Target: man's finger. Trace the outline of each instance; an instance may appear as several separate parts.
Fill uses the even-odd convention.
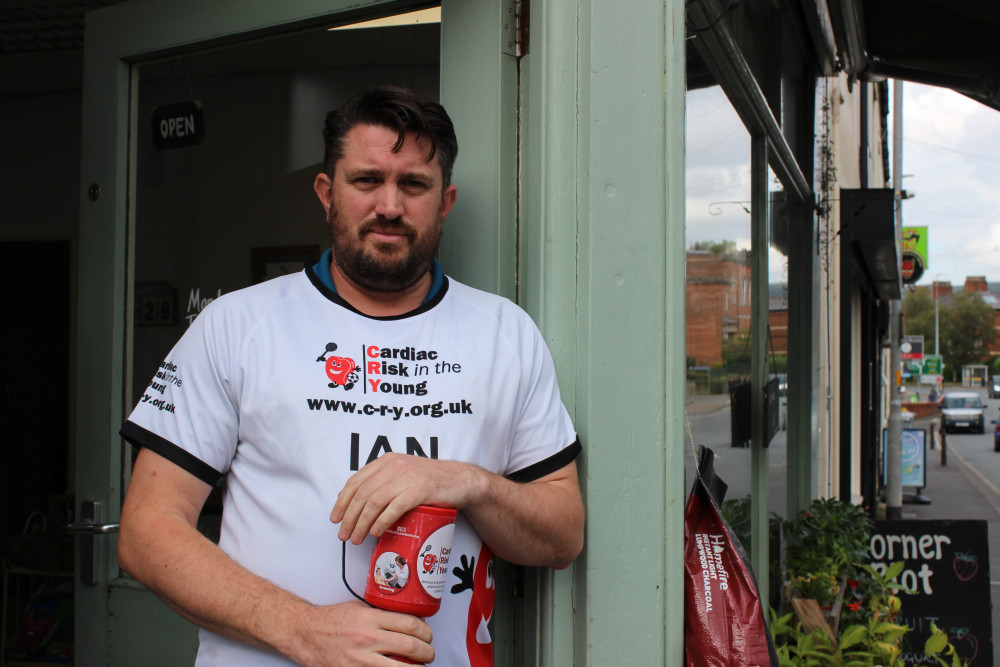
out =
[[[426,643],[430,644],[433,638],[433,633],[431,627],[425,621],[418,617],[413,615],[396,612],[386,612],[380,616],[380,627],[383,629],[412,636]]]
[[[336,523],[340,523],[344,518],[347,510],[351,503],[358,488],[372,476],[378,470],[378,464],[381,458],[366,465],[352,475],[345,484],[343,488],[339,493],[330,517],[331,522]]]

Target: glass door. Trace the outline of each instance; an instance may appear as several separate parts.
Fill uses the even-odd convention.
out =
[[[76,663],[120,665],[190,664],[197,644],[195,629],[119,569],[114,553],[114,530],[135,452],[116,435],[124,418],[144,395],[156,400],[160,361],[197,314],[217,296],[313,263],[328,242],[323,214],[311,187],[322,159],[322,126],[325,113],[361,88],[384,83],[404,85],[436,97],[439,89],[440,24],[329,30],[365,18],[354,10],[349,20],[335,16],[338,4],[291,0],[248,9],[236,17],[224,7],[203,3],[198,19],[176,23],[170,3],[155,1],[94,12],[88,19],[84,106],[83,173],[85,197],[81,204],[80,319],[77,417],[77,517],[87,530],[77,540]],[[219,492],[213,494],[198,527],[211,538],[217,534],[221,505]],[[201,118],[187,121],[193,106]],[[219,47],[219,34],[232,41]]]

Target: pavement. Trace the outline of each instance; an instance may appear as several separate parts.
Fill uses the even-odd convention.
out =
[[[932,501],[928,504],[904,501],[902,511],[904,519],[984,519],[988,521],[992,532],[996,532],[1000,537],[1000,490],[985,471],[975,466],[968,460],[970,453],[958,439],[963,436],[954,434],[946,436],[943,448],[935,428],[935,437],[927,454],[927,487],[920,493]],[[912,426],[919,428],[929,420],[916,420]],[[1000,578],[1000,571],[993,571],[994,578]]]
[[[703,415],[710,414],[723,409],[728,409],[730,404],[730,398],[728,394],[711,395],[697,394],[691,394],[686,398],[685,409],[685,413],[689,416]]]

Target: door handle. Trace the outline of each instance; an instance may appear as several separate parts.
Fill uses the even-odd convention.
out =
[[[79,559],[80,579],[85,584],[97,584],[99,580],[98,574],[98,549],[104,548],[95,537],[119,532],[119,523],[101,523],[101,502],[92,500],[83,500],[81,504],[81,521],[65,525],[66,532],[77,536]]]
[[[90,535],[119,533],[119,523],[102,524],[86,521],[84,522],[67,524],[65,527],[66,532],[73,534],[85,534]]]

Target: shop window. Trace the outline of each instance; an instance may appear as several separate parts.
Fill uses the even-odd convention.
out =
[[[751,229],[750,137],[722,89],[715,85],[687,91],[686,107],[686,322],[687,394],[685,402],[686,429],[689,437],[685,451],[687,486],[693,480],[696,445],[705,445],[716,453],[715,469],[728,486],[727,500],[748,498],[751,488],[749,443],[746,437],[749,413],[738,408],[734,418],[732,396],[748,397],[745,384],[750,378],[750,289],[752,278],[750,259]]]

